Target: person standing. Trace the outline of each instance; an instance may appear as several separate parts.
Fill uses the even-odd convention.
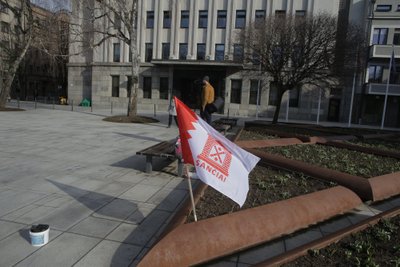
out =
[[[175,101],[171,98],[169,107],[168,112],[169,110],[169,115],[168,124],[167,128],[170,128],[172,123],[172,118],[174,118],[174,120],[177,126],[178,126],[177,116],[175,104]]]
[[[201,105],[200,115],[203,120],[205,120],[209,125],[211,122],[211,115],[213,111],[212,103],[214,102],[214,94],[215,94],[213,86],[209,83],[209,77],[204,75],[203,82],[202,94]]]

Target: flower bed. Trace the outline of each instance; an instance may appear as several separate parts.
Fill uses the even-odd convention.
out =
[[[270,203],[317,191],[334,186],[335,184],[315,179],[298,173],[283,171],[268,167],[256,166],[249,176],[249,191],[246,202],[241,209],[251,208]],[[238,205],[227,197],[210,187],[208,187],[204,194],[196,205],[196,212],[199,220],[234,212],[240,209]],[[192,213],[188,219],[189,222],[194,221]]]
[[[277,147],[261,148],[262,151],[275,154],[281,155],[287,158],[301,161],[350,174],[367,178],[400,171],[400,161],[392,158],[373,155],[345,149],[341,149],[329,146],[319,145],[291,145],[293,146]]]
[[[290,267],[299,266],[400,266],[400,236],[398,231],[400,230],[400,216],[389,219],[381,220],[378,224],[358,233],[354,234],[343,239],[337,243],[320,250],[310,250],[308,254],[282,266]]]
[[[380,149],[389,151],[398,152],[400,151],[400,143],[398,142],[389,142],[384,140],[376,139],[369,139],[365,140],[359,140],[347,141],[348,143],[353,144],[359,145],[365,147]]]

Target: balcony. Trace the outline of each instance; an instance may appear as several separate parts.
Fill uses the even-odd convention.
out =
[[[386,84],[382,83],[369,83],[367,86],[367,94],[380,95],[385,95],[386,89]],[[388,95],[396,96],[400,96],[400,84],[389,84],[388,93]]]
[[[392,45],[371,45],[370,48],[370,58],[390,58],[392,53]],[[396,45],[398,46],[394,46],[395,57],[396,59],[400,59],[400,46]]]

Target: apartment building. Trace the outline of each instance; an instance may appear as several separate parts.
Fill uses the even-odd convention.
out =
[[[371,1],[371,7],[368,18],[369,32],[369,50],[366,75],[365,77],[362,95],[362,101],[360,107],[361,123],[366,124],[382,125],[384,107],[386,106],[385,115],[384,126],[389,127],[400,127],[400,2],[396,0],[378,0],[376,1]],[[386,105],[385,104],[385,97],[387,94]],[[394,60],[391,59],[394,52]]]
[[[170,95],[176,95],[193,109],[198,108],[200,89],[200,80],[204,75],[208,75],[217,95],[225,98],[224,114],[241,115],[271,117],[275,109],[272,92],[267,84],[262,84],[262,90],[258,91],[258,82],[244,74],[243,65],[237,62],[234,57],[238,54],[236,43],[238,32],[256,20],[260,20],[273,15],[290,15],[311,16],[315,14],[324,13],[340,16],[341,20],[351,21],[364,25],[367,6],[366,0],[162,0],[139,0],[137,25],[138,33],[137,43],[140,60],[139,95],[138,105],[140,109],[167,111]],[[90,98],[94,106],[106,107],[111,102],[115,105],[127,106],[127,87],[130,80],[130,59],[128,45],[117,39],[111,39],[98,47],[79,55],[72,56],[68,65],[68,98],[78,104],[84,98]],[[315,120],[318,114],[322,120],[344,120],[348,117],[351,88],[342,88],[333,92],[316,88],[306,88],[284,96],[283,102],[281,113],[284,119],[289,113],[290,119]],[[73,15],[78,15],[77,23],[83,23],[83,18],[90,16],[81,6],[74,4],[72,10]],[[76,51],[74,45],[70,45],[70,51]],[[104,28],[109,26],[104,19]],[[289,107],[288,113],[284,107]],[[100,37],[87,37],[95,39]]]

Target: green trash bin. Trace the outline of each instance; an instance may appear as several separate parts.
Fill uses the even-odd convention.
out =
[[[85,107],[89,107],[91,104],[90,100],[89,100],[85,98],[86,99],[83,99],[81,103],[80,104],[80,105]]]

